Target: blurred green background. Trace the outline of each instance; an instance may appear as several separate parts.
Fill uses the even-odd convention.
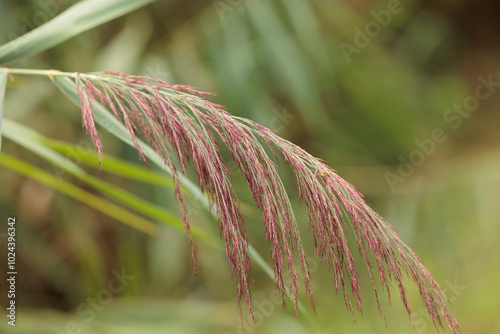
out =
[[[414,249],[453,302],[452,310],[466,333],[500,333],[500,235],[500,116],[498,112],[500,89],[493,84],[500,80],[500,7],[496,1],[353,1],[251,0],[183,1],[160,1],[82,34],[44,53],[8,64],[13,67],[85,72],[107,70],[146,75],[218,93],[214,100],[227,106],[230,112],[280,131],[281,135],[323,159],[365,195],[370,205],[390,222],[405,242]],[[197,240],[199,276],[194,276],[187,237],[170,227],[161,227],[153,237],[121,224],[115,219],[12,170],[0,166],[1,253],[5,255],[6,217],[17,217],[17,327],[8,327],[5,315],[0,323],[0,333],[314,333],[308,323],[295,317],[292,306],[286,311],[272,301],[274,284],[258,266],[254,266],[256,323],[249,321],[246,313],[240,323],[234,295],[235,287],[222,250]],[[11,76],[8,82],[4,118],[22,123],[48,137],[66,142],[62,147],[77,149],[65,156],[94,176],[116,185],[145,200],[178,214],[178,206],[170,188],[141,182],[87,166],[83,161],[92,155],[91,141],[82,129],[80,112],[47,78]],[[389,329],[379,315],[368,277],[362,273],[364,314],[355,326],[341,296],[335,295],[332,274],[314,258],[312,239],[307,233],[307,217],[300,207],[296,212],[304,233],[303,240],[310,255],[317,321],[326,333],[436,333],[415,286],[408,284],[415,325],[414,330],[397,296],[390,307],[384,298],[382,302]],[[64,0],[0,1],[0,45],[40,25],[75,2]],[[261,219],[243,178],[229,162],[247,224],[250,242],[271,262]],[[102,193],[5,138],[1,150],[100,197]],[[136,152],[102,131],[105,154],[142,166]],[[214,222],[196,199],[187,199],[191,223],[216,235]],[[132,277],[116,293],[108,294],[109,282],[122,270]],[[293,202],[297,204],[294,177],[284,167],[282,176]],[[1,280],[0,300],[6,300],[8,286]],[[489,95],[480,101],[472,97],[479,91]],[[6,256],[1,256],[0,268],[6,268]],[[493,82],[489,91],[484,82]],[[466,103],[461,113],[457,105]]]

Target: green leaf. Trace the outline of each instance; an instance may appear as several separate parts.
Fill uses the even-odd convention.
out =
[[[0,150],[1,152],[2,134],[2,127],[3,111],[5,95],[6,85],[8,75],[6,70],[4,69],[0,69]]]
[[[59,180],[62,172],[67,172],[105,194],[111,198],[142,214],[165,224],[181,232],[185,232],[182,221],[175,215],[163,208],[155,205],[102,180],[87,173],[67,157],[42,144],[46,139],[41,135],[31,129],[10,120],[5,120],[5,137],[22,146],[52,163],[59,176]],[[218,244],[215,238],[203,231],[195,227],[191,227],[191,232],[194,237],[204,241],[212,245],[217,246]]]
[[[175,185],[172,179],[162,173],[156,172],[150,169],[145,166],[141,166],[124,160],[106,155],[99,162],[99,157],[95,154],[83,154],[79,153],[79,148],[74,144],[48,138],[40,138],[40,142],[62,154],[77,158],[79,162],[87,166],[98,169],[127,179],[165,187],[171,189],[175,189]],[[101,161],[101,166],[99,165]]]
[[[0,47],[0,64],[35,54],[55,46],[79,34],[137,9],[156,0],[85,0],[77,3],[50,21],[22,36]]]
[[[132,212],[88,192],[66,181],[60,179],[36,167],[30,165],[4,153],[0,155],[0,165],[15,171],[40,183],[50,187],[84,203],[91,207],[112,217],[138,230],[150,235],[157,235],[159,226],[137,215]]]

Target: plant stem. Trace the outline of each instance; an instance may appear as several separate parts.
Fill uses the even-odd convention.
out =
[[[9,68],[5,67],[4,69],[8,74],[27,75],[31,75],[48,76],[49,78],[58,77],[71,77],[76,78],[74,77],[80,76],[89,79],[96,79],[99,77],[95,74],[87,74],[76,72],[65,72],[53,69],[49,70],[26,69],[16,68]],[[101,80],[108,80],[108,77],[102,77]]]
[[[69,72],[64,72],[57,70],[42,70],[30,69],[10,68],[4,68],[7,72],[11,74],[26,75],[33,75],[54,76],[76,76],[76,72],[73,73]]]

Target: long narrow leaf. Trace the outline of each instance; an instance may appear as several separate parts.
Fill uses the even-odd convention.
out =
[[[1,152],[2,136],[2,125],[3,113],[5,94],[7,78],[7,71],[4,69],[0,69],[0,150]]]
[[[28,128],[15,122],[9,120],[5,120],[5,137],[22,146],[45,159],[61,170],[67,172],[117,201],[144,215],[157,220],[179,231],[184,231],[183,225],[180,219],[170,212],[163,208],[157,206],[87,173],[71,160],[41,143],[43,139],[43,136]],[[217,241],[207,233],[194,227],[192,230],[193,236],[198,238],[213,245],[218,245]]]
[[[36,167],[30,165],[4,153],[0,155],[0,165],[3,166],[41,183],[84,203],[93,208],[111,217],[116,219],[133,228],[153,236],[157,234],[159,226],[137,215],[130,211],[120,207],[110,202],[92,194],[68,182],[61,180],[54,176]]]
[[[50,21],[45,24],[14,40],[0,47],[0,64],[5,63],[23,57],[35,54],[57,45],[79,34],[137,9],[154,1],[154,0],[88,0],[79,2]]]
[[[45,145],[65,155],[69,155],[77,157],[81,163],[87,166],[95,168],[100,168],[100,170],[115,175],[125,177],[129,180],[132,180],[165,187],[169,189],[174,189],[175,187],[172,179],[162,173],[153,171],[145,166],[138,165],[118,158],[107,155],[101,160],[101,166],[99,166],[100,162],[98,156],[94,154],[79,154],[77,146],[67,142],[46,138],[40,138],[40,141]]]

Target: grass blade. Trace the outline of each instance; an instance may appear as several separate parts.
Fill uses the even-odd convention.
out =
[[[134,210],[137,212],[163,223],[181,232],[185,231],[181,220],[175,215],[163,208],[155,205],[102,180],[87,173],[71,160],[43,144],[44,137],[32,130],[22,125],[6,119],[5,124],[5,137],[20,145],[45,159],[61,170],[69,173],[80,180],[90,185],[108,196]],[[218,246],[218,242],[214,237],[199,229],[192,227],[192,235],[212,245]]]
[[[1,64],[46,50],[63,42],[74,36],[135,10],[154,1],[155,0],[86,0],[77,3],[47,23],[12,41],[0,47],[0,64]]]
[[[142,166],[117,158],[107,155],[103,157],[101,166],[99,166],[99,158],[94,154],[80,154],[76,145],[67,142],[46,138],[40,138],[40,142],[62,154],[78,158],[81,163],[92,168],[98,168],[102,171],[115,175],[127,178],[129,180],[133,180],[164,187],[170,189],[174,189],[175,186],[171,178]]]

